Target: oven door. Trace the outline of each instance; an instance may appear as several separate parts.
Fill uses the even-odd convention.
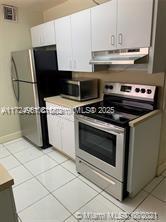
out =
[[[125,148],[125,129],[100,121],[87,117],[81,115],[77,115],[75,125],[76,123],[76,156],[82,159],[92,165],[101,170],[120,181],[123,182],[124,178],[124,170]]]

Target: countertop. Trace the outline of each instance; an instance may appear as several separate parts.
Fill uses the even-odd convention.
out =
[[[9,188],[14,184],[14,180],[13,179],[5,168],[0,164],[0,191],[2,191]]]
[[[135,119],[135,120],[129,122],[129,126],[131,127],[135,127],[140,124],[157,115],[161,114],[161,111],[159,110],[155,110],[151,112],[144,115],[140,117]]]
[[[81,102],[68,99],[63,98],[60,96],[55,96],[53,97],[49,97],[44,99],[45,101],[56,105],[63,106],[67,108],[75,108],[86,105],[102,101],[104,99],[101,97],[97,99],[94,99],[86,101]]]

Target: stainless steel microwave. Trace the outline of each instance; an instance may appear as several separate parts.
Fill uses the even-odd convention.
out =
[[[64,98],[66,98],[78,101],[84,101],[92,99],[98,98],[99,94],[99,80],[97,79],[78,78],[77,78],[75,78],[71,80],[67,80],[63,81],[62,88],[62,92],[61,96]]]

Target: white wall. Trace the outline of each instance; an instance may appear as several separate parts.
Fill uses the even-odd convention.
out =
[[[45,11],[44,10],[43,16],[44,14],[44,20],[47,21],[58,18],[63,16],[68,15],[75,12],[86,9],[90,7],[96,6],[96,4],[92,1],[94,0],[68,0],[61,4],[59,4],[59,5]],[[103,3],[108,1],[110,0],[96,0],[96,2],[101,3]]]
[[[2,16],[2,8],[0,14],[0,107],[7,106],[16,106],[16,102],[12,88],[11,80],[10,73],[11,75],[10,68],[11,70],[10,56],[12,51],[25,49],[31,47],[30,27],[42,23],[43,19],[42,13],[38,12],[34,12],[32,10],[18,8],[18,23],[3,21]],[[0,115],[0,143],[7,141],[11,139],[16,138],[20,135],[20,129],[18,116],[14,115],[8,116],[10,115]]]

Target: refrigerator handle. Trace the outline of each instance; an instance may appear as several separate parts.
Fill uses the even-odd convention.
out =
[[[12,58],[12,62],[16,76],[16,80],[13,76],[12,70],[11,73],[11,77],[13,89],[15,96],[17,101],[19,101],[20,94],[19,91],[19,87],[18,74],[15,62],[13,56]],[[17,93],[16,93],[14,85],[15,81],[17,84]]]

